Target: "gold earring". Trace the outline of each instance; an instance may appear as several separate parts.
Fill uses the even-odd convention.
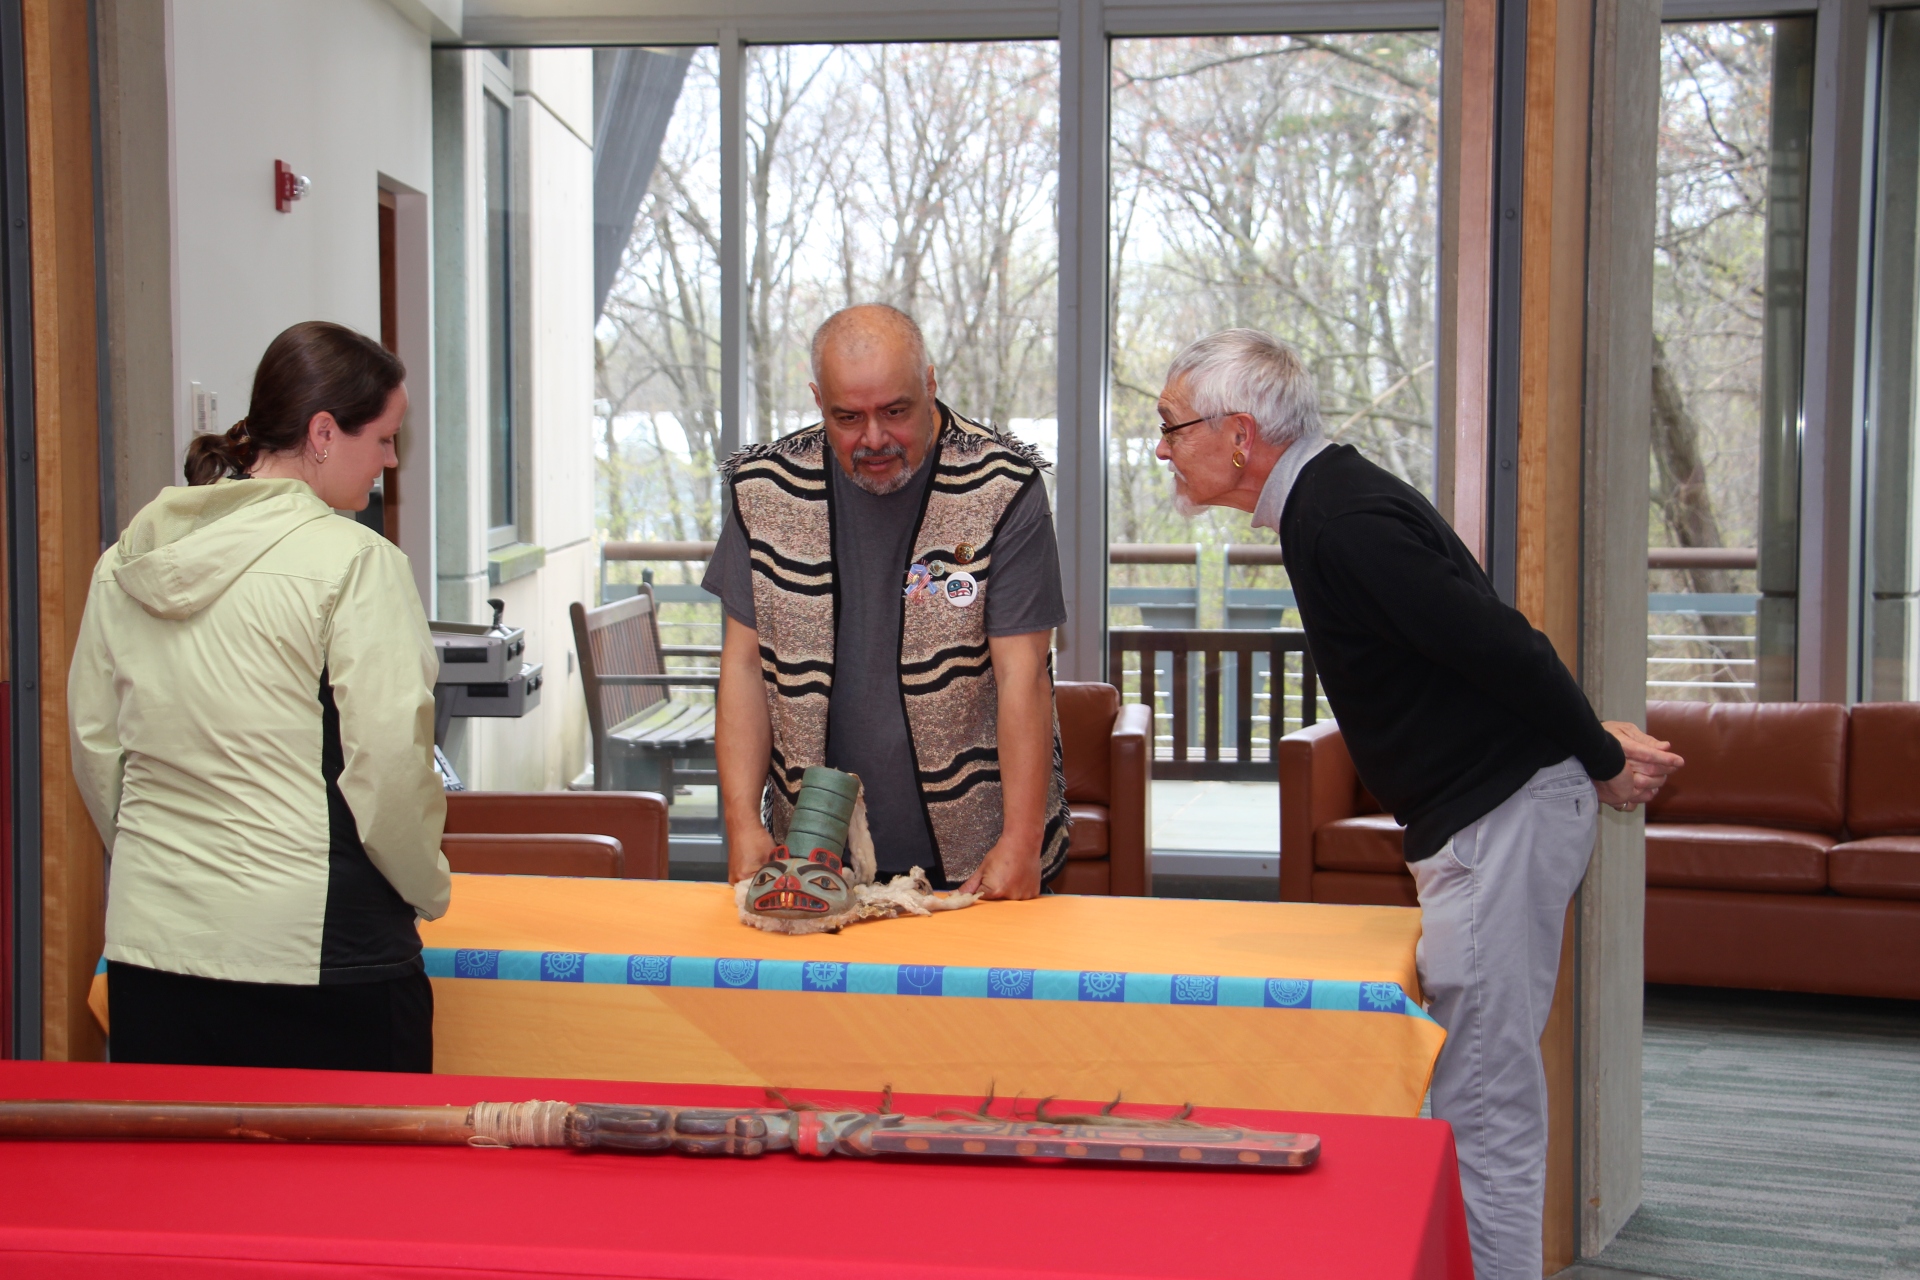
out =
[[[1232,456],[1232,464],[1237,469],[1243,469],[1247,460],[1246,456],[1243,451],[1236,449]]]

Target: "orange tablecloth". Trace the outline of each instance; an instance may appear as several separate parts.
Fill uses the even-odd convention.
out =
[[[1397,908],[1063,896],[855,926],[835,936],[782,937],[740,925],[728,887],[677,882],[456,876],[450,913],[421,927],[436,994],[436,1069],[443,1072],[866,1090],[888,1087],[926,1093],[1125,1098],[1137,1102],[1414,1116],[1444,1034],[1419,1008],[1414,962],[1418,912]]]

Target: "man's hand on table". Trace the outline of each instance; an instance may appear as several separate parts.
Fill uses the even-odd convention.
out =
[[[1640,804],[1650,802],[1672,773],[1684,765],[1682,757],[1669,751],[1670,743],[1653,738],[1638,727],[1628,722],[1607,721],[1602,726],[1619,741],[1626,756],[1626,766],[1612,779],[1596,780],[1596,791],[1600,800],[1622,812],[1631,812]]]
[[[984,899],[1024,900],[1036,897],[1041,892],[1039,851],[1029,841],[1010,841],[1003,836],[986,854],[979,868],[960,888],[962,893],[978,893]]]
[[[757,823],[729,829],[728,878],[730,884],[750,878],[769,861],[776,846],[774,840],[764,826]]]

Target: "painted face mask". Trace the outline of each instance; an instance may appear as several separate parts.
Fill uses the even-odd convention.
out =
[[[874,883],[876,861],[858,777],[823,767],[806,769],[801,789],[789,817],[785,844],[775,848],[772,859],[749,878],[733,885],[741,922],[769,932],[796,934],[834,932],[852,923],[961,908],[976,902],[976,894],[936,893],[919,867],[883,886]]]
[[[822,920],[840,916],[851,907],[851,889],[843,873],[840,859],[825,849],[813,850],[810,856],[792,856],[785,845],[776,849],[774,858],[752,877],[746,897],[751,911],[758,915],[787,920]]]

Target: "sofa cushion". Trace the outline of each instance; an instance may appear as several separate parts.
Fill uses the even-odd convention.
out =
[[[1070,805],[1072,825],[1067,853],[1068,860],[1106,859],[1110,853],[1109,811],[1106,805],[1074,803]]]
[[[1645,974],[1647,982],[1827,993],[1913,1000],[1920,998],[1920,905],[1909,902],[1816,895],[1750,893],[1651,888],[1646,893]],[[1809,1073],[1809,1086],[1818,1087],[1817,1069]]]
[[[1314,833],[1314,865],[1320,870],[1402,875],[1408,875],[1403,850],[1403,829],[1390,815],[1377,813],[1338,820],[1321,827]]]
[[[1920,703],[1875,703],[1855,705],[1850,712],[1846,826],[1854,837],[1920,833]]]
[[[1648,731],[1656,738],[1668,740],[1687,763],[1670,778],[1646,811],[1650,823],[1690,822],[1731,823],[1819,831],[1838,836],[1843,828],[1848,721],[1846,707],[1829,703],[1741,703],[1657,702],[1648,704]]]
[[[1068,802],[1086,802],[1103,805],[1111,802],[1111,737],[1120,706],[1120,692],[1113,686],[1105,683],[1060,681],[1055,684],[1055,704],[1062,749],[1062,765]]]
[[[1836,842],[1825,834],[1740,825],[1697,823],[1649,823],[1646,830],[1646,881],[1648,886],[1776,893],[1819,893],[1828,886],[1827,852]]]
[[[1829,854],[1829,883],[1834,892],[1845,896],[1920,900],[1920,836],[1879,836],[1837,845]]]

